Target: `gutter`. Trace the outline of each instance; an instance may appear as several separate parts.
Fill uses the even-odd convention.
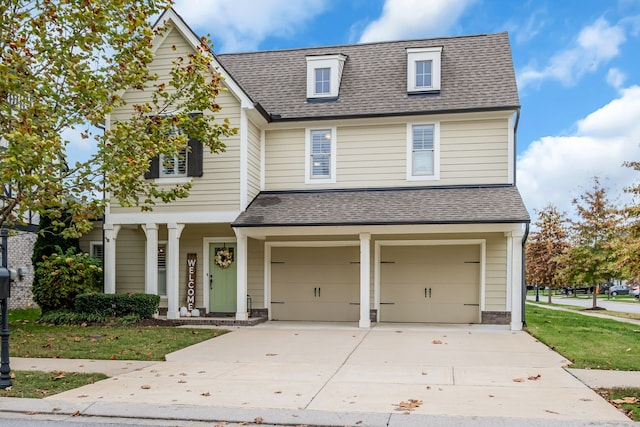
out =
[[[525,231],[522,242],[522,276],[522,301],[521,305],[522,317],[522,327],[524,328],[527,326],[526,321],[525,309],[526,305],[526,291],[527,293],[526,284],[526,258],[525,247],[529,232],[530,224],[527,222],[525,225]]]

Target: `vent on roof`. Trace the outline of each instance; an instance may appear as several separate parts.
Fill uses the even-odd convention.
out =
[[[307,99],[317,99],[336,98],[338,97],[341,78],[343,69],[347,56],[340,54],[334,55],[310,56],[306,56],[307,64]]]

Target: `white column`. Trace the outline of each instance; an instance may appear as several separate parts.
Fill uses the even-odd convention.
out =
[[[360,313],[359,328],[368,328],[371,326],[370,315],[370,258],[370,249],[371,237],[370,233],[361,233],[360,236]]]
[[[150,294],[158,294],[158,270],[157,266],[158,258],[157,260],[158,250],[158,228],[156,223],[147,223],[143,228],[146,235],[146,254],[145,277],[145,293]]]
[[[523,234],[521,230],[517,232],[513,232],[509,238],[511,241],[511,278],[510,276],[511,288],[511,330],[522,330],[522,320],[523,316],[522,309],[522,300],[523,296],[522,289],[522,244]]]
[[[104,275],[104,292],[110,294],[116,293],[116,239],[121,227],[120,225],[104,224],[103,228],[104,232],[104,263],[103,267]]]
[[[247,236],[242,233],[239,229],[234,229],[237,239],[236,263],[237,273],[237,305],[236,320],[248,320],[247,307],[247,294],[248,286],[247,282],[248,278],[247,269],[248,265],[247,261],[248,255],[248,243]]]
[[[167,253],[166,278],[167,282],[167,296],[168,302],[167,319],[179,319],[179,247],[180,249],[179,241],[181,233],[184,228],[184,224],[169,223],[167,226],[168,230]]]

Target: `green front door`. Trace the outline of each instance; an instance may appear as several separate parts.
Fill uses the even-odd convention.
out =
[[[236,259],[236,247],[235,243],[211,243],[209,247],[210,290],[209,297],[209,311],[216,313],[235,313],[237,305],[237,289],[236,280],[237,276]]]

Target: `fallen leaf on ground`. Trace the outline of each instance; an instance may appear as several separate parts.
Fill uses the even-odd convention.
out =
[[[151,387],[150,385],[146,384],[144,385],[143,386],[142,384],[141,389],[150,389]]]
[[[398,404],[398,408],[395,410],[402,411],[409,411],[413,410],[418,407],[423,403],[422,400],[414,399],[410,399],[407,401],[402,401]]]
[[[205,392],[201,393],[201,396],[205,396],[206,397],[210,396],[210,393],[208,392]]]
[[[529,375],[528,380],[532,380],[533,381],[537,380],[541,378],[541,374],[538,374],[534,376],[530,376]]]
[[[633,404],[638,402],[638,399],[635,397],[623,397],[625,398],[612,400],[613,403],[620,404]]]
[[[12,372],[10,375],[11,380],[12,379],[15,379],[16,377],[15,373]]]
[[[560,413],[550,410],[544,410],[548,413],[554,414],[558,414]]]
[[[278,354],[272,353],[269,353],[265,354],[265,356],[275,356]]]
[[[261,417],[256,417],[254,420],[255,423],[258,424],[262,424],[263,422],[263,418]]]
[[[57,375],[53,377],[52,376],[52,381],[56,381],[62,379],[66,377],[66,374],[63,372],[61,372]],[[54,371],[53,374],[58,373]]]
[[[515,378],[514,377],[513,382],[525,382],[525,379],[523,378]]]
[[[71,416],[76,417],[76,416],[80,416],[80,412],[81,411],[77,410],[71,414]]]
[[[442,341],[440,340],[433,340],[432,343],[435,344],[442,344]]]

